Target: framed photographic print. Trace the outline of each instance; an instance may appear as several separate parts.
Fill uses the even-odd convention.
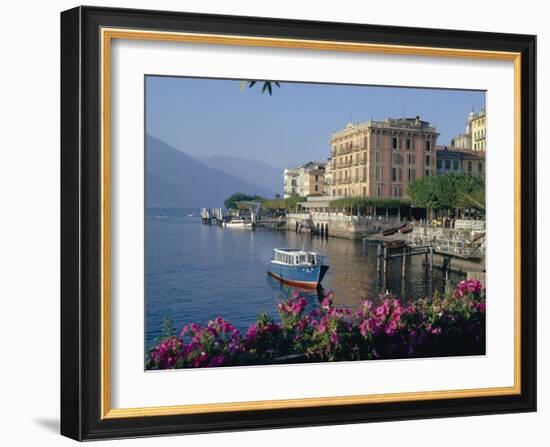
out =
[[[534,411],[536,406],[535,36],[151,11],[80,7],[61,13],[62,388],[61,433],[78,440]]]

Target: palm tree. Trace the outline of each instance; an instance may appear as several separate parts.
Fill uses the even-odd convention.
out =
[[[271,97],[273,89],[273,85],[274,85],[279,88],[280,88],[280,83],[276,81],[258,81],[254,80],[256,81],[241,81],[241,92],[243,92],[245,88],[245,87],[248,83],[248,88],[252,88],[256,83],[263,83],[263,85],[261,89],[262,94],[266,92],[267,91]]]

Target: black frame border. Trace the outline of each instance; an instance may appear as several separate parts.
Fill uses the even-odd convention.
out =
[[[61,434],[77,440],[83,440],[308,426],[536,411],[536,67],[536,36],[528,35],[294,20],[96,7],[78,7],[61,13],[61,342]],[[100,61],[100,31],[102,27],[171,31],[337,41],[514,52],[521,53],[521,360],[521,393],[516,395],[402,402],[183,415],[101,419],[101,330],[101,252],[100,114],[101,106]]]

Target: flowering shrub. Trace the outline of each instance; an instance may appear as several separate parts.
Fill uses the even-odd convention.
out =
[[[432,298],[410,301],[404,304],[392,297],[381,297],[377,306],[370,300],[364,301],[360,309],[354,312],[349,309],[334,306],[332,292],[327,293],[317,309],[306,312],[307,300],[296,291],[289,299],[278,304],[280,324],[266,314],[261,314],[255,323],[249,326],[244,335],[221,317],[209,321],[205,327],[193,324],[183,327],[179,335],[167,334],[152,347],[147,356],[147,369],[187,368],[243,365],[297,361],[336,361],[481,354],[485,353],[485,292],[478,280],[467,280],[459,283],[451,293],[443,298],[436,294]]]

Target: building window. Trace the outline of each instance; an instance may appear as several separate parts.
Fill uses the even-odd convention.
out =
[[[315,175],[315,180],[317,183],[318,179],[318,175]]]
[[[402,181],[402,172],[401,168],[394,168],[396,167],[392,168],[392,180],[393,182]]]
[[[315,185],[315,191],[318,192],[318,185]]]
[[[428,169],[426,169],[424,174],[426,177],[430,176],[430,170]]]
[[[445,169],[448,170],[451,168],[451,161],[449,160],[445,160]]]
[[[376,195],[377,197],[381,197],[382,193],[381,195],[381,185],[377,185],[376,188]]]
[[[381,153],[380,151],[376,151],[375,159],[376,163],[380,163],[381,161]]]
[[[368,195],[366,193],[366,188],[367,187],[363,186],[363,196],[364,196]]]
[[[392,149],[397,149],[398,147],[398,138],[396,137],[392,137]]]
[[[426,155],[425,158],[425,164],[426,166],[430,166],[430,155]]]
[[[458,160],[454,160],[453,163],[453,169],[455,170],[459,170],[459,162]]]
[[[442,167],[442,160],[438,159],[436,165],[437,163],[437,169],[441,169]]]
[[[381,172],[381,170],[380,166],[376,166],[375,169],[375,180],[378,181],[380,180]]]
[[[407,150],[411,150],[412,148],[412,141],[409,137],[406,141],[406,148]]]
[[[472,161],[468,161],[468,173],[471,173],[472,171]]]
[[[480,161],[478,164],[478,171],[480,174],[483,170],[483,162]]]
[[[393,155],[392,153],[392,163],[395,164],[402,164],[402,160],[403,160],[402,156],[398,153],[394,153]]]
[[[426,143],[426,151],[431,151],[431,140],[427,140]]]

